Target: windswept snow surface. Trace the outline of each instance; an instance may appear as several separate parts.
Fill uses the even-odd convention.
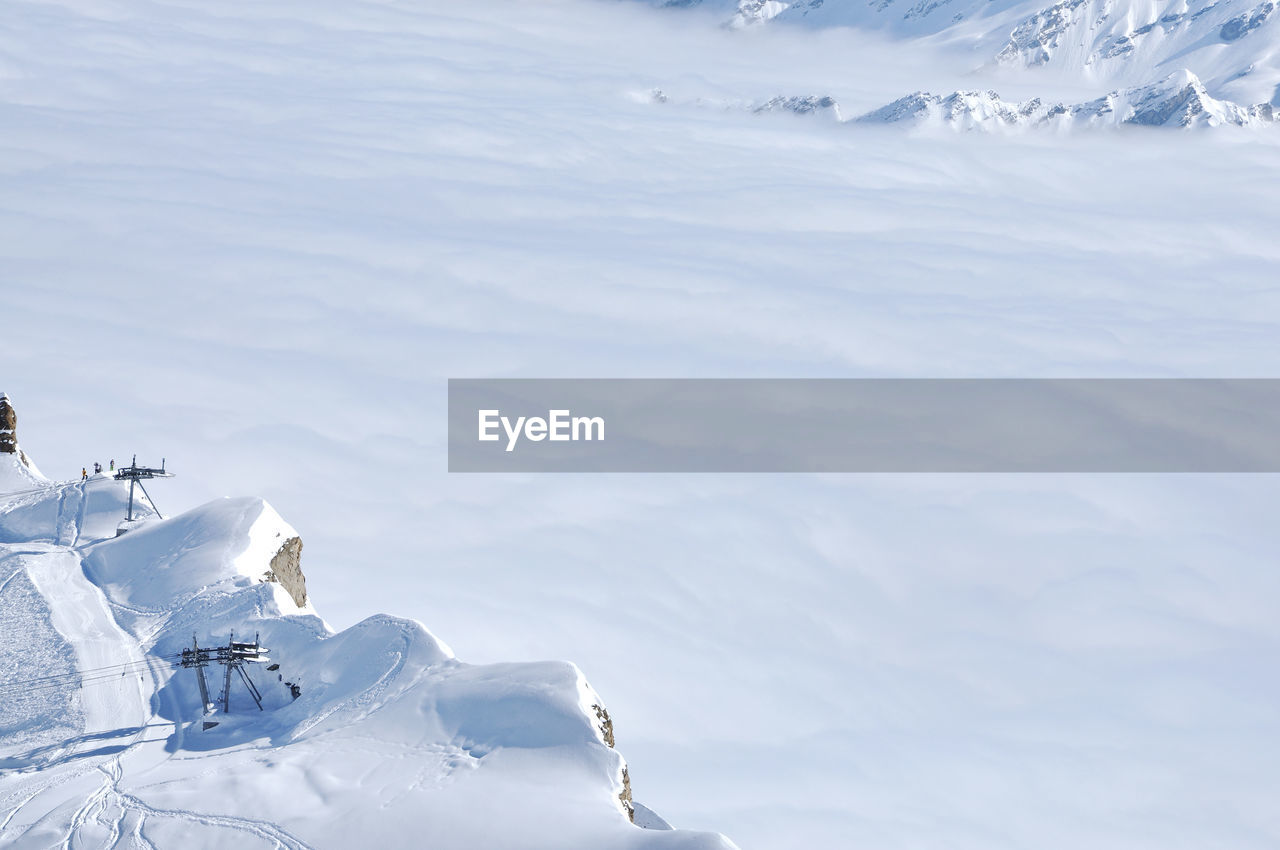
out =
[[[309,609],[299,609],[261,577],[275,551],[260,544],[293,533],[261,499],[222,499],[166,520],[152,518],[121,537],[88,539],[84,531],[98,513],[119,517],[120,499],[100,498],[77,518],[78,545],[62,545],[56,523],[43,536],[0,536],[0,572],[6,664],[0,682],[4,739],[0,759],[0,844],[18,847],[404,847],[732,847],[718,836],[635,827],[622,809],[623,761],[606,743],[596,708],[603,704],[576,668],[567,663],[466,665],[416,622],[379,614],[336,634]],[[173,659],[197,637],[205,647],[226,643],[234,633],[239,640],[262,640],[279,669],[248,665],[264,699],[259,711],[238,677],[232,679],[232,711],[205,716],[193,670],[175,669]],[[123,495],[124,485],[97,478],[65,489]],[[210,684],[219,687],[221,667],[209,666]],[[45,501],[62,501],[58,488],[49,488]]]
[[[840,125],[817,116],[683,108],[686,98],[761,104],[776,96],[831,95],[847,116],[867,113],[912,91],[997,90],[1007,100],[1085,103],[1113,87],[1042,74],[973,75],[973,52],[922,51],[860,32],[767,26],[729,32],[717,13],[610,2],[412,2],[8,3],[0,39],[1,380],[21,414],[21,443],[55,479],[134,451],[179,473],[150,489],[168,515],[231,493],[261,493],[305,538],[304,568],[315,607],[339,629],[386,610],[424,622],[474,663],[574,659],[609,705],[638,799],[675,826],[721,831],[746,848],[1275,848],[1280,719],[1276,483],[1272,477],[1010,476],[453,476],[444,474],[445,378],[509,376],[1278,376],[1280,135],[1272,132],[1030,134],[1011,138]]]

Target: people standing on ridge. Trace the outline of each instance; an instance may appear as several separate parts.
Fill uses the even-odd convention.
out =
[[[114,459],[111,459],[110,462],[109,467],[110,471],[114,472]]]
[[[87,480],[88,474],[86,468],[82,467],[82,480]]]
[[[95,471],[95,475],[101,474],[102,470],[101,464],[98,462],[94,462]]]

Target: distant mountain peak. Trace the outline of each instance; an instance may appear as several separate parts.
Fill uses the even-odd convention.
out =
[[[1256,127],[1274,123],[1276,110],[1269,104],[1244,106],[1212,97],[1198,77],[1188,69],[1181,69],[1152,84],[1109,93],[1092,101],[1071,105],[1059,103],[1047,107],[1039,98],[1020,103],[1006,102],[995,92],[957,91],[943,97],[919,90],[861,117],[858,121],[872,123],[936,124],[962,129],[991,130],[1004,127],[1057,126],[1077,125],[1098,126],[1134,125],[1160,127],[1191,128],[1225,126]]]

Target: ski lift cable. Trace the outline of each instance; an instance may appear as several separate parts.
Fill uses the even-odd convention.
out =
[[[115,670],[124,667],[145,665],[149,663],[148,659],[137,660],[93,668],[79,669],[23,680],[15,680],[0,682],[0,687],[16,684],[32,683],[47,679],[61,678],[69,676],[92,675],[99,672]],[[176,653],[171,655],[155,656],[149,658],[158,660],[175,660],[180,659],[181,655]]]
[[[24,680],[17,680],[0,682],[0,690],[5,690],[26,685],[34,685],[44,682],[90,676],[108,672],[119,672],[124,668],[149,666],[149,660],[140,660],[82,670],[76,670]],[[155,660],[173,661],[181,658],[180,652],[171,655],[157,656],[151,656]]]
[[[123,670],[131,669],[143,665],[136,663],[132,663],[83,671],[77,670],[64,673],[53,674],[24,680],[15,680],[0,682],[0,690],[7,690],[27,686],[33,686],[48,682],[57,682],[65,680],[73,680],[87,676],[97,675],[103,673],[117,673]]]
[[[73,682],[43,685],[4,695],[10,700],[17,698],[25,694],[35,694],[53,691],[78,690],[93,685],[120,681],[130,674],[128,673],[117,675],[110,675],[87,679],[77,682]],[[143,671],[130,671],[135,674]]]
[[[147,672],[147,668],[135,668],[96,674],[63,681],[50,681],[20,688],[13,688],[2,693],[9,698],[21,694],[81,687],[85,685],[110,681],[116,681],[133,674],[139,674]]]
[[[121,670],[87,676],[57,680],[45,681],[27,685],[13,686],[0,690],[0,696],[10,698],[28,693],[78,687],[87,683],[117,679],[136,674],[147,672],[147,668],[127,668]]]

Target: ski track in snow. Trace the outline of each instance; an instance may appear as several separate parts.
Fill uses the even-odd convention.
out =
[[[55,628],[76,647],[78,670],[92,670],[129,662],[143,663],[145,659],[134,640],[121,629],[112,615],[110,605],[101,590],[87,579],[79,557],[69,548],[44,555],[30,556],[26,570],[50,604]],[[123,675],[120,688],[99,686],[86,693],[86,727],[92,730],[113,728],[113,724],[142,726],[148,717],[147,700],[133,675]]]
[[[29,790],[4,796],[0,804],[7,810],[0,821],[0,838],[7,838],[6,831],[31,802],[93,772],[104,773],[103,785],[86,797],[70,816],[62,846],[68,850],[81,846],[77,839],[84,831],[105,828],[107,839],[101,846],[117,847],[123,835],[123,822],[129,811],[117,786],[123,774],[122,757],[136,751],[145,738],[152,716],[146,691],[158,688],[161,679],[154,666],[155,660],[144,654],[135,640],[117,624],[105,594],[87,578],[77,549],[84,528],[88,480],[80,480],[8,495],[37,497],[53,490],[59,491],[54,542],[31,541],[23,544],[0,546],[3,560],[20,559],[17,567],[0,584],[0,593],[19,575],[25,575],[46,602],[53,627],[74,649],[76,670],[91,671],[126,663],[142,665],[125,669],[118,681],[93,680],[78,688],[83,709],[82,734],[53,747],[51,759],[40,767],[50,778]],[[110,730],[122,730],[129,740],[103,757],[81,756],[85,747],[111,740]],[[138,819],[133,831],[139,846],[150,846],[141,836],[142,818]],[[114,810],[120,813],[118,817],[104,817]]]
[[[115,790],[116,797],[124,807],[145,817],[168,817],[186,821],[198,825],[226,828],[248,833],[273,843],[277,847],[287,850],[314,850],[311,845],[283,829],[269,822],[248,818],[209,814],[179,809],[162,809],[150,806],[135,796]]]
[[[57,532],[56,544],[62,546],[72,546],[78,536],[79,508],[83,503],[83,487],[70,486],[61,491],[58,507]],[[71,508],[68,504],[72,499],[74,495],[75,507]],[[70,514],[74,511],[75,518],[73,521]]]

